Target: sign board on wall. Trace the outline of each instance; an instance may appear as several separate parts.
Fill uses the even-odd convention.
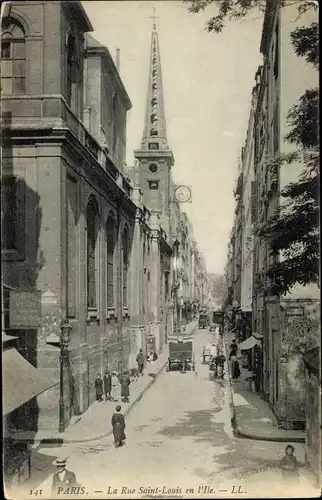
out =
[[[39,327],[41,323],[41,308],[40,291],[18,291],[10,291],[9,310],[10,328],[16,329],[33,328]]]
[[[297,307],[288,307],[286,310],[287,317],[288,316],[304,316],[304,311],[303,307],[299,307],[301,306]]]
[[[51,290],[47,290],[41,294],[41,301],[42,305],[56,305],[57,303],[57,297]]]

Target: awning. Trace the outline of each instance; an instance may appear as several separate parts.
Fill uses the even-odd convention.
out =
[[[258,344],[258,339],[256,338],[252,335],[244,341],[239,344],[238,346],[240,350],[246,350],[251,349],[256,345]]]
[[[25,358],[23,358],[15,348],[10,348],[2,352],[3,380],[3,414],[6,415],[41,393],[54,386],[58,383],[57,379],[54,379],[47,374],[45,370],[37,369],[30,364]]]

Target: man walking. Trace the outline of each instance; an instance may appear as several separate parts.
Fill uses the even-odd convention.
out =
[[[137,363],[138,365],[138,369],[139,375],[143,376],[143,371],[145,358],[143,353],[143,349],[140,349],[138,354],[136,358]]]
[[[121,386],[121,397],[123,400],[123,402],[128,403],[129,401],[130,392],[129,388],[130,384],[130,378],[128,372],[129,371],[125,371],[120,380]]]
[[[96,400],[100,402],[102,401],[103,391],[103,381],[99,373],[97,376],[95,380],[95,386],[96,396]]]
[[[109,371],[106,371],[104,376],[103,379],[104,392],[105,396],[105,401],[107,401],[111,399],[111,392],[112,384],[111,375]]]

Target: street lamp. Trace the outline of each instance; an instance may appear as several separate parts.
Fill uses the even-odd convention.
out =
[[[179,289],[178,272],[179,262],[178,249],[180,244],[178,240],[175,240],[173,244],[174,253],[173,260],[173,266],[174,276],[172,288],[173,295],[174,311],[174,327],[175,333],[174,331],[175,334],[178,328],[178,287]]]
[[[68,352],[68,347],[70,335],[70,332],[72,328],[68,319],[64,319],[61,323],[60,328],[61,331],[60,335],[60,339],[56,334],[50,335],[47,339],[47,344],[49,344],[60,348],[60,355],[59,359],[60,363],[60,385],[59,408],[59,432],[65,432],[64,403],[64,361]]]

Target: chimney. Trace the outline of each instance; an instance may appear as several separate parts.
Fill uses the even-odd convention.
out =
[[[116,50],[116,67],[118,72],[120,72],[120,50],[118,47]]]

